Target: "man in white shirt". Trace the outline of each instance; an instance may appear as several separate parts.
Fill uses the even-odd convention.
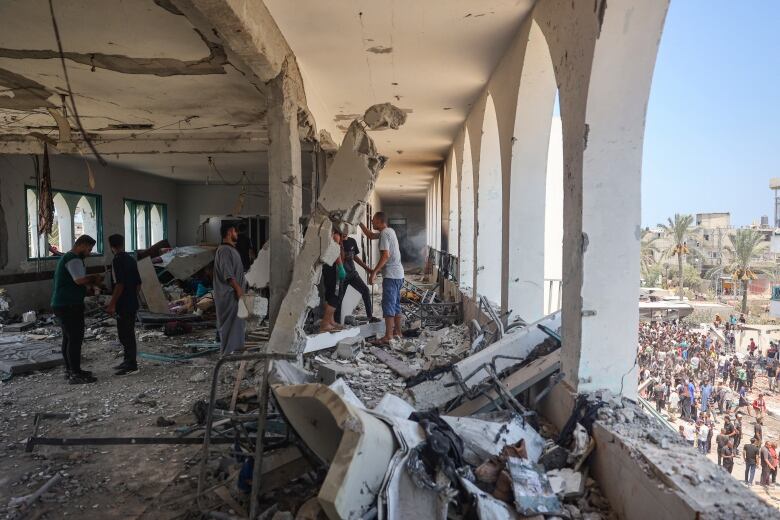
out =
[[[372,227],[378,231],[369,230],[364,224],[360,224],[361,229],[368,239],[379,239],[380,258],[375,267],[369,272],[368,279],[369,286],[373,284],[377,274],[381,272],[383,277],[382,292],[382,309],[386,325],[386,331],[384,336],[376,341],[381,345],[388,345],[393,338],[401,338],[401,319],[402,313],[400,303],[400,293],[404,279],[404,273],[398,240],[394,230],[388,226],[387,218],[384,212],[377,212],[372,219]]]

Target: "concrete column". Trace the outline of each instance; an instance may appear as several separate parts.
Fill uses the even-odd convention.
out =
[[[579,392],[605,389],[633,398],[637,392],[636,359],[638,320],[641,160],[645,113],[657,50],[668,1],[622,0],[598,1],[596,5],[560,0],[545,0],[538,4],[535,14],[549,44],[560,91],[564,154],[563,331],[562,369],[570,386]]]
[[[290,285],[292,278],[294,265],[301,241],[299,220],[302,214],[302,179],[301,150],[298,126],[298,107],[290,94],[284,70],[279,76],[268,83],[268,103],[267,118],[270,143],[268,153],[269,175],[269,232],[271,263],[270,268],[270,289],[269,316],[272,327],[275,322],[283,299]]]

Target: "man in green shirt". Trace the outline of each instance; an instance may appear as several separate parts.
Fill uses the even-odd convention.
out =
[[[81,359],[81,349],[84,336],[85,325],[84,314],[84,299],[86,295],[88,286],[98,285],[103,274],[87,275],[84,259],[89,255],[96,243],[95,239],[87,235],[82,235],[76,241],[72,249],[60,258],[54,273],[54,284],[51,302],[51,306],[62,328],[62,352],[65,364],[66,378],[70,384],[83,384],[92,383],[96,381],[91,372],[82,370],[80,365]]]

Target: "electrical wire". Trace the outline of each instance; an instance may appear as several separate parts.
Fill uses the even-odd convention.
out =
[[[53,5],[53,0],[49,0],[50,14],[62,66],[67,90],[69,95],[73,113],[79,130],[84,140],[98,161],[102,166],[106,166],[107,162],[103,158],[98,151],[82,125],[77,109],[75,100],[69,79],[63,48]]]

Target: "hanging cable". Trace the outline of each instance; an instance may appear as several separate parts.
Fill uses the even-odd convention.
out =
[[[102,157],[84,129],[77,110],[75,99],[70,83],[62,45],[53,5],[53,0],[49,0],[50,14],[62,66],[67,89],[69,95],[73,113],[79,130],[84,140],[98,161],[102,166],[106,166],[107,162]]]

